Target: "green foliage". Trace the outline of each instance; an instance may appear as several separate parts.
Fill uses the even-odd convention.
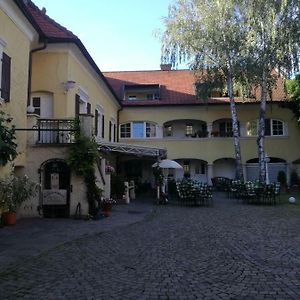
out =
[[[36,194],[37,189],[37,185],[29,180],[27,176],[18,177],[12,174],[10,176],[4,179],[0,180],[0,205],[1,209],[5,210],[14,211],[25,201]]]
[[[285,90],[289,97],[289,101],[288,101],[283,104],[283,107],[289,108],[293,113],[300,125],[300,75],[296,75],[295,79],[286,80],[285,83]]]
[[[7,125],[9,124],[11,120],[4,112],[0,111],[0,166],[5,166],[9,161],[13,161],[17,156],[17,145],[15,142],[16,139],[15,134],[15,128],[16,127]]]
[[[98,156],[97,143],[85,136],[79,135],[76,139],[74,144],[70,145],[69,153],[67,161],[71,169],[76,175],[85,177],[90,175],[91,170],[94,170],[94,164]]]
[[[96,142],[85,136],[78,134],[76,137],[75,143],[70,145],[68,158],[67,159],[68,164],[74,173],[79,176],[83,176],[84,178],[87,190],[87,197],[89,205],[89,214],[93,216],[97,214],[96,204],[100,199],[102,192],[96,185],[96,180],[94,167],[98,154],[97,146]]]
[[[279,183],[280,181],[281,186],[286,186],[287,183],[286,174],[285,172],[281,170],[281,171],[278,172],[277,179]]]

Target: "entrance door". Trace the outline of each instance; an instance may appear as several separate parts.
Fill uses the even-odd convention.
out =
[[[49,162],[44,166],[43,173],[43,179],[42,200],[43,212],[45,217],[69,217],[70,209],[70,171],[67,165],[64,161],[54,160]]]
[[[48,121],[46,121],[53,118],[53,98],[52,94],[48,93],[34,93],[32,96],[32,104],[34,108],[34,113],[38,115],[41,119],[39,123],[40,130],[39,133],[39,142],[42,143],[52,143],[50,142],[54,140],[53,134],[54,136],[54,131],[51,131],[53,124],[52,122]],[[47,120],[42,120],[45,119]],[[45,129],[47,130],[42,130]]]

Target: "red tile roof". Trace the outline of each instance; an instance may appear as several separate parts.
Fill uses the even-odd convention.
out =
[[[194,86],[196,79],[194,72],[189,70],[176,70],[166,71],[159,70],[155,71],[131,71],[109,72],[102,72],[122,102],[124,106],[141,106],[171,105],[220,104],[229,103],[229,99],[224,97],[220,98],[210,98],[206,100],[197,98],[195,94],[195,90]],[[123,91],[124,85],[129,85],[132,84],[160,84],[160,100],[135,100],[133,101],[123,100]],[[278,88],[273,88],[273,101],[281,101],[285,99],[283,88],[282,80],[279,79],[279,83]],[[253,102],[258,102],[255,99],[247,100],[240,98],[235,98],[236,102],[246,103]],[[257,90],[257,95],[259,94]]]
[[[48,16],[44,10],[40,10],[31,0],[23,0],[23,1],[26,6],[27,10],[37,24],[41,31],[44,36],[48,38],[59,39],[66,39],[75,40],[79,38],[70,31],[56,22]]]

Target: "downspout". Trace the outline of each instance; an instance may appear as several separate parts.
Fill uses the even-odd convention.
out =
[[[31,88],[32,70],[32,57],[33,53],[43,50],[47,47],[47,40],[44,40],[44,42],[43,46],[30,50],[29,55],[29,62],[28,79],[28,85],[27,102],[27,107],[30,107],[31,101],[30,102],[31,94]]]
[[[117,139],[116,139],[118,143],[119,141],[119,127],[120,123],[119,119],[120,117],[120,113],[123,109],[122,106],[119,110],[118,108],[117,115],[117,133],[116,131],[117,135]]]

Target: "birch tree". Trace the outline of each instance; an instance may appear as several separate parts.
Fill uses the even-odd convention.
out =
[[[213,0],[177,0],[174,5],[170,6],[168,17],[164,18],[165,29],[162,35],[162,54],[164,62],[170,62],[174,65],[183,61],[189,61],[193,70],[206,70],[207,79],[209,79],[213,87],[216,82],[225,83],[230,100],[230,107],[232,120],[234,147],[237,170],[237,178],[243,179],[243,175],[238,120],[233,90],[233,85],[234,81],[241,73],[244,58],[243,57],[246,34],[244,24],[242,11],[245,9],[243,1],[227,0],[211,1]]]
[[[244,19],[247,30],[247,40],[246,47],[248,50],[246,57],[249,64],[247,69],[248,73],[259,85],[261,90],[260,103],[260,108],[258,122],[258,136],[257,140],[259,164],[259,178],[261,182],[266,182],[266,165],[265,142],[265,119],[268,91],[273,87],[276,82],[276,78],[274,78],[274,70],[278,70],[277,74],[283,73],[287,75],[298,68],[300,23],[299,14],[299,0],[245,0],[246,9],[244,11]]]

